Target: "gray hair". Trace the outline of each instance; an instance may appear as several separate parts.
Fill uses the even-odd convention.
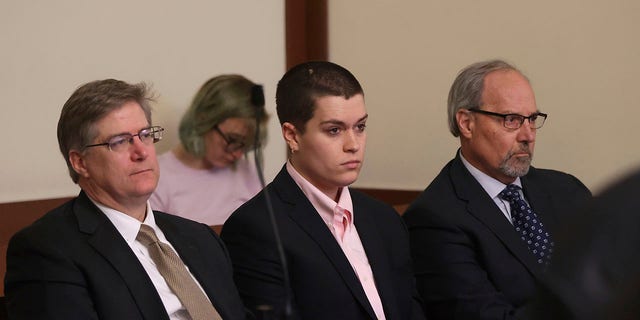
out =
[[[516,67],[502,60],[495,59],[486,61],[478,62],[468,66],[459,73],[453,83],[450,89],[448,99],[448,112],[449,128],[454,137],[458,137],[460,133],[457,123],[456,114],[460,109],[469,109],[478,107],[482,105],[482,96],[484,85],[484,78],[491,72],[502,70],[513,70],[521,73]]]

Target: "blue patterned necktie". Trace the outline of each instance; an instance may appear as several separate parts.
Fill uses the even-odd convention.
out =
[[[512,221],[516,231],[527,245],[529,249],[535,256],[538,263],[547,266],[550,264],[554,244],[551,235],[545,230],[541,220],[532,210],[529,206],[522,198],[519,191],[520,187],[511,183],[498,195],[510,203]]]

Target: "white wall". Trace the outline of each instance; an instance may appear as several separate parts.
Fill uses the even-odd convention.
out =
[[[145,0],[132,1],[124,0],[99,1],[83,0],[29,1],[8,0],[0,2],[0,142],[3,151],[0,160],[0,203],[36,199],[54,198],[75,195],[79,190],[68,177],[64,161],[58,150],[56,135],[57,122],[62,105],[79,85],[96,79],[116,78],[131,82],[145,81],[152,84],[159,97],[154,114],[154,122],[168,129],[165,139],[157,145],[159,153],[167,150],[177,142],[177,125],[180,117],[201,84],[209,78],[221,73],[239,73],[264,86],[268,110],[272,116],[270,123],[270,136],[265,153],[265,175],[269,182],[277,172],[286,158],[275,111],[275,85],[285,70],[284,19],[284,0],[195,1]]]
[[[329,35],[330,59],[347,67],[360,79],[364,87],[369,115],[369,135],[366,162],[357,186],[366,187],[421,190],[435,177],[445,163],[454,156],[459,141],[448,132],[446,118],[446,100],[450,85],[460,69],[473,62],[493,58],[502,58],[513,63],[527,74],[535,90],[539,109],[551,115],[544,127],[538,131],[534,165],[543,168],[551,168],[573,173],[595,192],[617,177],[640,165],[640,148],[637,140],[640,115],[639,95],[640,63],[640,2],[633,0],[512,1],[498,0],[423,1],[329,0]]]
[[[450,84],[460,69],[473,62],[494,57],[507,59],[523,70],[532,81],[540,109],[551,116],[538,135],[534,165],[574,173],[595,192],[616,177],[640,165],[640,153],[636,139],[640,109],[637,105],[637,87],[640,77],[640,42],[636,39],[640,24],[640,2],[633,0],[512,1],[500,0],[478,1],[369,0],[329,1],[329,37],[330,59],[351,69],[364,85],[370,115],[367,160],[357,186],[365,187],[418,190],[424,188],[454,154],[459,142],[449,134],[446,125],[446,98]],[[267,105],[272,117],[266,155],[266,180],[271,180],[284,161],[284,148],[277,123],[274,100],[275,86],[285,69],[284,34],[284,0],[174,1],[9,0],[0,2],[0,147],[0,202],[72,196],[79,190],[67,176],[66,167],[58,150],[55,130],[61,106],[76,87],[90,80],[113,77],[131,82],[146,81],[152,83],[159,96],[153,121],[168,128],[167,138],[157,145],[161,153],[177,142],[176,128],[180,117],[198,87],[212,75],[237,72],[265,85]]]

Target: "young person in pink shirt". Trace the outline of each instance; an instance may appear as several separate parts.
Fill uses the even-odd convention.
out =
[[[228,247],[234,267],[236,283],[246,306],[255,312],[269,308],[275,318],[306,319],[424,319],[412,274],[407,232],[399,215],[389,206],[348,188],[358,177],[364,158],[368,114],[365,107],[363,90],[355,77],[346,69],[333,63],[320,61],[303,63],[289,70],[278,83],[276,101],[283,136],[289,148],[288,161],[272,183],[233,213],[224,225],[222,237]],[[267,196],[270,200],[282,243],[286,264],[282,264],[269,213]]]

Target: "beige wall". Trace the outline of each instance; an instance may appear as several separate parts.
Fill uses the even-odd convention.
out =
[[[210,77],[222,73],[240,73],[265,86],[267,108],[273,116],[270,125],[271,136],[265,152],[267,180],[271,180],[284,161],[284,145],[281,141],[274,103],[275,86],[285,69],[284,24],[284,0],[198,1],[143,0],[135,1],[118,0],[106,1],[66,0],[54,1],[36,0],[32,1],[0,1],[0,135],[2,150],[0,161],[0,203],[76,195],[78,190],[67,175],[65,163],[57,148],[56,127],[60,109],[75,88],[88,81],[112,77],[131,82],[145,81],[151,83],[159,96],[154,115],[154,122],[167,128],[167,138],[157,145],[159,153],[169,149],[177,140],[176,130],[179,119],[199,86]]]
[[[454,154],[459,142],[449,134],[446,125],[446,97],[450,83],[461,68],[474,61],[496,57],[506,59],[521,68],[532,81],[541,111],[551,114],[546,126],[539,131],[534,165],[573,173],[595,191],[616,177],[640,165],[640,152],[635,140],[640,110],[636,105],[640,67],[640,46],[636,34],[640,27],[640,3],[633,0],[594,1],[431,1],[329,0],[330,58],[352,70],[364,85],[370,117],[367,162],[356,186],[416,190],[424,188]],[[78,191],[66,174],[66,167],[57,147],[55,129],[61,106],[78,84],[110,76],[132,82],[145,81],[152,83],[159,96],[153,121],[168,128],[167,138],[157,146],[160,152],[165,151],[177,141],[177,122],[198,87],[208,78],[219,73],[237,72],[265,85],[267,106],[273,116],[270,125],[270,137],[266,152],[266,176],[270,181],[285,159],[273,101],[276,83],[284,70],[284,0],[206,1],[130,1],[0,1],[0,134],[3,153],[0,159],[0,202],[71,196]]]
[[[472,62],[492,58],[503,58],[515,64],[530,78],[537,96],[538,108],[551,115],[544,127],[538,132],[534,166],[570,172],[578,177],[593,191],[598,191],[613,179],[640,165],[640,148],[637,141],[640,112],[639,100],[640,46],[637,35],[640,28],[640,2],[634,0],[536,1],[429,1],[329,0],[329,19],[330,59],[351,69],[363,83],[370,117],[366,164],[357,185],[363,187],[406,189],[423,189],[455,153],[459,141],[448,132],[446,121],[446,99],[450,85],[459,70]]]

